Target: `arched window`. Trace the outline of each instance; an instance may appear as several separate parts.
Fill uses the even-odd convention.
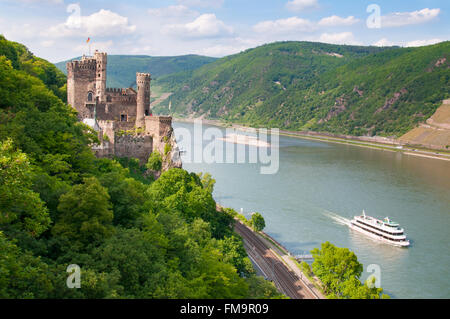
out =
[[[94,101],[93,100],[93,93],[91,92],[89,92],[87,97],[87,101],[90,102]]]

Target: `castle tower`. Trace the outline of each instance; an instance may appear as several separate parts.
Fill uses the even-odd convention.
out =
[[[91,118],[92,116],[93,105],[95,105],[95,99],[96,93],[95,89],[96,71],[96,61],[92,58],[83,56],[82,61],[71,61],[66,64],[67,70],[67,94],[68,104],[69,104],[78,111],[80,119]]]
[[[145,128],[145,116],[150,115],[150,89],[151,75],[148,73],[136,73],[137,93],[137,103],[136,126],[138,128]]]
[[[94,54],[94,58],[96,61],[96,86],[95,84],[96,90],[96,95],[99,99],[99,103],[104,103],[106,100],[106,80],[107,58],[107,54],[105,53],[98,52],[98,50],[96,50]]]

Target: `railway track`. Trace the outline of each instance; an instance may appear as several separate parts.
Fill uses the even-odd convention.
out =
[[[292,299],[318,299],[318,296],[291,270],[284,263],[255,233],[246,226],[238,221],[235,224],[235,229],[241,236],[244,240],[244,244],[248,254],[267,277],[274,282],[274,283],[279,290]]]

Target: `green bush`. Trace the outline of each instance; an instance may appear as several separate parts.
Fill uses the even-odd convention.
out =
[[[167,155],[171,152],[172,148],[172,145],[170,143],[166,143],[164,147],[164,151],[165,155]]]
[[[162,157],[160,153],[156,150],[157,151],[152,152],[150,156],[146,165],[147,168],[154,171],[160,171],[162,167]]]

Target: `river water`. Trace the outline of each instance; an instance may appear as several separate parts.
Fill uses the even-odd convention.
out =
[[[248,216],[251,211],[261,212],[266,222],[265,231],[286,247],[292,254],[304,254],[327,240],[339,247],[346,247],[353,251],[364,266],[363,281],[371,274],[369,265],[378,265],[380,270],[380,284],[392,298],[450,298],[450,161],[423,158],[399,153],[347,145],[280,136],[279,147],[279,171],[272,175],[261,175],[259,164],[188,163],[183,160],[183,167],[190,172],[210,172],[216,181],[214,197],[221,205],[243,211]],[[375,241],[349,229],[341,221],[360,214],[364,208],[367,215],[380,218],[388,216],[403,227],[412,245],[408,248],[398,248]],[[184,129],[193,133],[193,124],[176,122],[174,126],[176,133]],[[184,148],[183,159],[192,158],[189,149]],[[193,143],[206,145],[210,142],[197,139]]]

